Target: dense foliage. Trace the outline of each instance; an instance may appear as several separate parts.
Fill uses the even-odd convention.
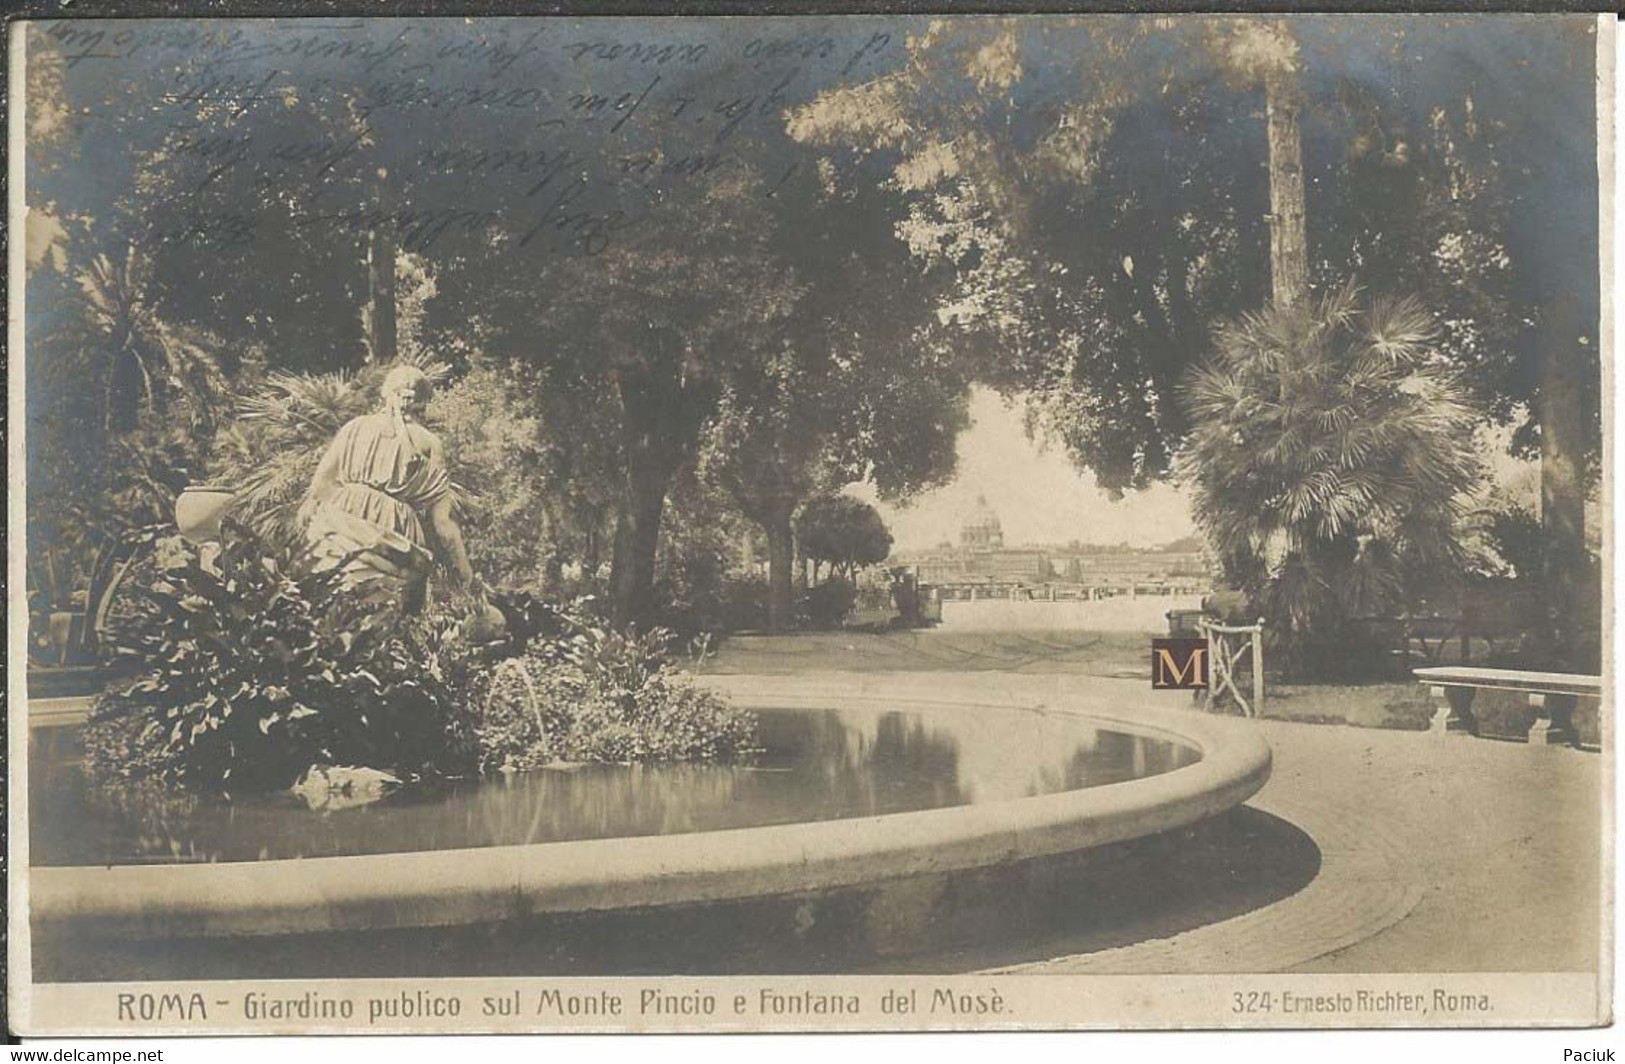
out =
[[[331,432],[374,402],[369,388],[395,350],[445,363],[453,373],[430,415],[444,433],[475,568],[496,584],[605,593],[616,615],[696,631],[722,625],[758,591],[731,551],[743,515],[768,535],[770,622],[792,613],[793,513],[811,496],[863,481],[889,501],[951,477],[970,379],[1027,397],[1032,428],[1060,444],[1111,491],[1162,480],[1193,427],[1177,386],[1207,349],[1213,323],[1259,305],[1269,276],[1265,98],[1240,46],[1264,21],[1212,18],[923,20],[870,55],[860,24],[821,23],[840,59],[807,56],[772,90],[707,107],[760,25],[728,19],[691,27],[705,60],[662,67],[646,107],[607,105],[629,82],[608,70],[588,94],[573,93],[580,67],[526,52],[515,26],[484,26],[477,49],[460,22],[415,24],[402,50],[387,19],[345,30],[373,73],[346,79],[336,51],[277,56],[274,24],[245,24],[229,52],[244,84],[264,84],[249,106],[173,87],[214,81],[208,49],[122,63],[80,63],[63,33],[42,30],[29,68],[28,389],[29,554],[36,597],[64,607],[119,522],[167,518],[178,487],[205,477],[244,489],[239,518],[290,541],[287,518]],[[1516,453],[1542,452],[1544,568],[1559,618],[1595,611],[1582,569],[1584,471],[1595,475],[1599,450],[1593,23],[1270,19],[1300,93],[1310,281],[1323,290],[1353,271],[1422,296],[1440,320],[1428,357],[1458,368],[1482,411],[1512,426]],[[483,70],[485,48],[525,53],[530,87],[512,108],[443,91]],[[1390,548],[1421,557],[1421,535],[1332,535],[1350,561]],[[1373,581],[1362,602],[1390,600],[1396,563],[1355,567]],[[1297,632],[1322,576],[1305,576],[1282,624]],[[732,501],[725,515],[689,486],[696,477]],[[445,150],[442,115],[454,120],[467,149]],[[225,432],[234,396],[248,393],[246,416]],[[379,302],[393,267],[397,298]]]
[[[1496,419],[1520,425],[1514,446],[1530,454],[1547,365],[1574,364],[1588,385],[1582,406],[1568,413],[1592,457],[1598,445],[1594,216],[1587,205],[1594,199],[1589,78],[1592,31],[1578,22],[1496,44],[1531,80],[1507,79],[1474,52],[1489,41],[1447,21],[1214,18],[1093,20],[1064,27],[986,18],[910,37],[908,63],[860,84],[832,86],[788,118],[798,141],[892,153],[892,185],[909,204],[909,221],[897,230],[922,263],[949,269],[958,277],[941,310],[995,340],[983,376],[1027,398],[1034,423],[1110,489],[1141,488],[1165,475],[1189,428],[1177,391],[1186,371],[1202,359],[1213,323],[1257,308],[1269,294],[1269,211],[1261,56],[1287,63],[1300,101],[1310,283],[1329,291],[1353,270],[1424,298],[1440,317],[1435,349],[1464,372],[1464,385]],[[1561,329],[1554,303],[1572,301]]]
[[[826,630],[843,626],[856,604],[857,595],[852,586],[844,580],[830,579],[811,587],[799,600],[799,619],[803,626],[815,630]]]
[[[1538,515],[1516,501],[1493,498],[1488,506],[1470,515],[1467,526],[1475,535],[1475,549],[1463,582],[1467,590],[1462,607],[1473,612],[1475,621],[1518,631],[1524,638],[1504,652],[1498,664],[1524,668],[1549,669],[1559,660],[1569,669],[1596,672],[1601,669],[1601,620],[1595,615],[1575,617],[1574,603],[1546,574],[1552,549]],[[1587,549],[1582,555],[1565,560],[1565,565],[1583,574],[1587,585],[1600,585],[1601,567],[1599,555]],[[1553,648],[1547,641],[1560,620],[1568,622],[1567,646]]]
[[[260,358],[255,348],[236,348],[204,328],[170,322],[159,313],[150,257],[129,245],[113,254],[93,253],[78,245],[71,256],[59,246],[31,271],[30,289],[51,312],[31,316],[29,331],[28,417],[29,488],[28,535],[31,585],[55,605],[65,608],[73,590],[84,586],[97,551],[130,530],[171,518],[177,491],[203,472],[213,439],[230,404],[232,378],[253,372]]]
[[[590,624],[579,626],[569,636],[534,644],[526,654],[504,661],[489,673],[476,692],[474,717],[483,768],[521,770],[558,762],[740,761],[750,759],[757,751],[755,717],[679,675],[670,649],[674,636],[664,629],[625,632]]]
[[[139,590],[142,607],[120,619],[114,650],[132,674],[98,700],[86,732],[87,751],[94,773],[105,782],[159,779],[200,792],[267,790],[290,786],[314,766],[366,766],[399,779],[462,774],[482,767],[532,768],[551,761],[737,760],[754,753],[754,718],[677,674],[669,632],[615,632],[523,594],[499,594],[494,601],[509,623],[497,639],[477,642],[457,603],[445,604],[423,617],[392,625],[354,599],[333,573],[314,573],[240,524],[230,523],[218,552],[197,550],[176,539],[162,541],[154,574]]]
[[[254,790],[287,786],[313,764],[364,765],[410,774],[457,771],[467,752],[451,739],[457,723],[458,693],[427,664],[434,656],[433,637],[409,626],[390,626],[351,599],[334,573],[313,574],[242,526],[229,524],[218,552],[201,553],[178,540],[166,541],[155,580],[138,591],[148,608],[127,618],[113,636],[115,656],[132,664],[134,681],[120,683],[97,701],[86,737],[91,760],[107,776],[159,775],[196,790]]]

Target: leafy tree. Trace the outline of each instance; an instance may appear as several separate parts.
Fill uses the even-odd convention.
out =
[[[741,618],[729,605],[747,582],[737,570],[738,546],[754,522],[741,513],[731,497],[696,466],[678,473],[669,492],[657,560],[656,619],[660,625],[688,638],[722,632],[738,625],[760,625],[760,619],[752,614]]]
[[[1427,578],[1461,570],[1463,558],[1456,530],[1465,495],[1481,474],[1472,437],[1481,415],[1431,346],[1439,331],[1431,316],[1414,299],[1360,301],[1351,285],[1302,307],[1274,306],[1221,328],[1212,361],[1194,373],[1186,392],[1195,425],[1181,471],[1193,489],[1196,518],[1226,566],[1227,576],[1264,608],[1273,635],[1296,665],[1348,663],[1355,616],[1393,614]]]
[[[1528,326],[1557,284],[1534,276],[1541,268],[1589,301],[1589,209],[1564,212],[1557,204],[1595,187],[1591,167],[1590,20],[1517,27],[1476,22],[1391,20],[1354,24],[1327,19],[1207,19],[1058,20],[1016,28],[1001,20],[969,19],[911,40],[908,64],[860,84],[834,88],[792,115],[791,132],[813,144],[854,143],[896,152],[895,181],[914,201],[919,251],[956,263],[962,283],[950,308],[1000,328],[1040,320],[1065,340],[1064,316],[1043,312],[1055,289],[1075,300],[1113,359],[1073,386],[1084,393],[1110,387],[1114,375],[1155,382],[1138,448],[1170,454],[1182,431],[1163,409],[1181,375],[1202,353],[1206,323],[1261,305],[1268,281],[1267,184],[1258,181],[1269,142],[1267,81],[1307,118],[1301,133],[1311,283],[1336,288],[1353,272],[1420,294],[1441,311],[1441,351],[1473,371],[1468,382],[1506,418],[1536,389]],[[1103,437],[1078,437],[1075,453],[1110,485],[1134,482]],[[1194,342],[1180,342],[1179,303],[1208,285],[1194,270],[1220,270],[1219,302],[1196,306]],[[1511,49],[1541,94],[1481,58],[1488,49]],[[1019,360],[1010,386],[1030,381],[1047,404],[1046,378]],[[1072,411],[1073,421],[1120,404],[1108,393]],[[1560,162],[1559,180],[1542,180],[1542,159]],[[1161,352],[1171,347],[1177,371],[1160,375]],[[1029,131],[1020,139],[993,133],[1017,121]],[[1063,42],[1074,53],[1053,73]],[[990,76],[988,56],[999,56],[999,77]]]
[[[791,132],[812,143],[850,143],[898,152],[897,184],[914,194],[916,225],[904,234],[920,256],[948,261],[960,274],[959,290],[946,309],[1003,338],[984,376],[1030,397],[1030,423],[1055,437],[1109,489],[1140,487],[1164,475],[1188,430],[1177,384],[1207,347],[1207,324],[1261,305],[1271,250],[1305,243],[1309,282],[1327,292],[1355,273],[1436,306],[1443,328],[1435,344],[1494,417],[1517,423],[1516,450],[1541,455],[1548,568],[1579,616],[1594,598],[1571,559],[1583,556],[1585,490],[1599,452],[1593,78],[1595,27],[1589,19],[1499,24],[1478,20],[1225,19],[1056,20],[1019,26],[992,20],[958,20],[910,38],[907,62],[859,84],[834,88],[792,116]],[[1260,171],[1287,177],[1299,153],[1304,204],[1293,194],[1265,204]]]
[[[791,620],[794,546],[793,516],[808,498],[858,482],[873,481],[883,498],[897,499],[950,479],[956,466],[955,438],[968,422],[966,381],[953,365],[953,357],[921,327],[915,343],[888,343],[854,332],[844,339],[836,329],[809,329],[778,357],[769,357],[735,377],[714,420],[704,456],[704,475],[722,485],[739,508],[768,533],[770,586],[770,628],[783,629]],[[823,341],[829,348],[808,351]]]
[[[972,330],[982,378],[1029,399],[1030,425],[1059,438],[1110,489],[1145,486],[1164,473],[1185,426],[1174,392],[1183,373],[1205,347],[1207,322],[1255,304],[1263,279],[1264,205],[1259,195],[1257,153],[1244,151],[1252,102],[1223,83],[1212,63],[1190,63],[1191,34],[1141,20],[1056,20],[1025,26],[999,19],[967,19],[910,39],[908,63],[862,84],[834,88],[791,116],[791,134],[816,145],[856,144],[890,151],[896,159],[893,181],[911,205],[899,234],[922,263],[956,276],[938,312]]]
[[[490,350],[537,366],[541,388],[557,387],[576,400],[553,430],[592,434],[600,463],[615,470],[615,526],[611,588],[616,619],[646,621],[653,616],[659,529],[672,479],[696,459],[704,429],[716,411],[733,370],[749,362],[783,320],[796,294],[795,280],[770,269],[766,246],[773,225],[754,180],[745,175],[711,184],[694,196],[684,219],[642,229],[595,255],[548,260],[542,277],[511,273],[461,292],[490,323]],[[538,282],[553,295],[544,302],[534,298]]]
[[[1270,84],[1251,76],[1235,19],[953,19],[928,24],[849,83],[839,66],[809,62],[786,97],[763,101],[721,154],[723,181],[646,181],[616,171],[615,158],[670,161],[693,148],[695,126],[581,116],[566,103],[575,70],[538,62],[533,90],[546,121],[514,124],[511,111],[461,106],[454,116],[470,146],[519,147],[527,160],[498,173],[420,164],[444,129],[420,108],[381,103],[376,85],[431,90],[436,80],[381,64],[369,86],[335,57],[306,56],[239,105],[173,91],[177,81],[235,68],[253,86],[272,68],[252,59],[215,68],[203,53],[178,72],[164,64],[65,63],[49,30],[32,36],[29,76],[30,203],[82,246],[74,254],[118,259],[133,240],[152,257],[153,306],[168,325],[214,332],[232,353],[260,350],[271,367],[314,371],[361,366],[371,352],[357,308],[375,300],[379,235],[433,260],[443,285],[427,333],[533,367],[544,464],[563,485],[569,547],[590,565],[614,523],[618,608],[628,616],[649,606],[663,484],[694,456],[728,394],[758,422],[776,424],[733,371],[780,348],[787,309],[833,318],[844,290],[863,295],[875,241],[843,265],[852,285],[823,285],[804,264],[829,262],[807,237],[828,222],[896,234],[927,276],[951,279],[929,308],[958,327],[950,345],[1004,391],[1029,394],[1032,426],[1057,438],[1109,488],[1135,488],[1162,477],[1189,430],[1177,385],[1208,345],[1208,323],[1261,305],[1269,285],[1270,204],[1260,175],[1269,147]],[[1519,446],[1540,449],[1548,476],[1543,518],[1556,540],[1582,542],[1585,481],[1599,451],[1592,22],[1286,19],[1296,46],[1309,285],[1328,289],[1354,273],[1422,294],[1445,324],[1438,344],[1498,417],[1528,419]],[[516,219],[431,242],[406,218],[447,202]],[[45,273],[29,280],[30,344],[70,289]],[[661,92],[712,91],[719,70],[703,63],[692,72],[662,71]],[[903,202],[902,218],[878,224],[853,194]],[[791,211],[812,187],[832,189],[813,225]],[[865,334],[863,348],[915,342],[917,319],[888,335]],[[379,45],[399,29],[380,19],[354,32],[357,45]],[[450,23],[413,29],[431,49],[466,31]],[[278,29],[246,23],[249,51]],[[638,396],[671,395],[661,419]],[[796,357],[817,372],[822,341]],[[590,255],[610,227],[615,248]],[[735,29],[706,26],[720,43]]]
[[[233,335],[250,335],[270,353],[273,367],[294,372],[352,371],[368,361],[391,361],[392,352],[371,352],[366,328],[374,280],[369,261],[379,225],[370,225],[365,212],[389,207],[388,153],[381,128],[357,107],[357,87],[307,68],[300,77],[279,73],[279,63],[250,60],[214,69],[206,58],[193,57],[175,79],[175,85],[206,85],[223,76],[266,81],[240,104],[227,93],[165,91],[153,108],[157,122],[126,130],[135,167],[130,183],[103,220],[105,229],[127,231],[151,249],[165,317]]]
[[[766,531],[769,571],[768,626],[776,632],[788,628],[792,620],[795,547],[793,521],[796,510],[816,491],[829,489],[835,473],[828,467],[829,425],[817,423],[829,411],[792,353],[764,359],[754,389],[737,381],[724,396],[709,431],[702,460],[702,475],[721,486],[741,512]]]
[[[566,549],[566,517],[547,468],[544,438],[532,402],[533,394],[506,366],[481,359],[436,393],[424,416],[442,438],[456,490],[457,508],[472,566],[488,582],[499,587],[556,589],[560,560]]]
[[[49,30],[30,30],[29,150],[31,217],[27,291],[30,536],[36,550],[82,542],[85,549],[108,530],[172,518],[175,493],[205,471],[214,432],[231,419],[231,388],[252,387],[267,365],[331,366],[334,321],[355,325],[354,309],[330,267],[338,257],[313,231],[293,234],[291,211],[310,208],[294,180],[284,195],[270,195],[269,166],[226,160],[254,136],[273,144],[304,122],[315,144],[326,138],[319,109],[252,106],[239,111],[220,101],[172,99],[177,72],[166,68],[161,89],[140,65],[64,62],[64,44]],[[257,212],[271,221],[250,241]]]
[[[85,173],[95,133],[119,144],[117,193],[65,187],[87,207],[98,234],[133,235],[152,250],[166,320],[208,325],[233,338],[251,337],[268,352],[272,368],[298,372],[353,370],[388,358],[388,301],[379,302],[379,264],[397,260],[387,245],[431,259],[440,291],[423,329],[436,345],[462,331],[496,356],[535,367],[545,467],[570,482],[562,501],[586,568],[607,552],[605,527],[614,524],[613,579],[618,613],[645,618],[651,609],[656,547],[666,486],[690,462],[729,367],[748,355],[741,333],[778,317],[789,285],[753,248],[771,234],[762,190],[748,168],[672,190],[619,188],[603,127],[584,123],[563,137],[546,121],[549,160],[590,160],[591,176],[523,174],[525,190],[508,187],[514,168],[491,180],[474,179],[443,161],[424,161],[441,143],[441,126],[421,121],[422,109],[383,103],[381,84],[431,86],[429,74],[369,66],[376,80],[341,77],[337,61],[317,55],[292,62],[243,58],[229,65],[233,85],[255,86],[240,101],[230,92],[175,92],[174,85],[211,84],[223,71],[206,55],[187,58],[181,69],[121,87],[94,63],[39,88],[44,102],[60,108],[68,133],[53,158],[61,174]],[[648,210],[658,218],[608,250],[573,226],[578,195],[623,198],[617,218]],[[511,114],[475,105],[458,112],[468,138],[513,144]],[[346,41],[377,50],[401,29],[369,23]],[[629,155],[663,148],[637,122],[617,142]],[[536,102],[543,111],[564,102],[567,73],[552,71]],[[253,55],[277,30],[257,24],[244,27],[241,52]],[[414,27],[425,47],[434,49],[446,27]],[[436,225],[454,216],[463,219],[451,237]],[[137,106],[103,106],[123,90]]]
[[[807,502],[797,520],[803,552],[812,560],[829,564],[835,576],[854,584],[858,570],[884,561],[890,554],[893,540],[880,515],[871,505],[845,495],[824,495]]]
[[[803,286],[775,342],[733,373],[712,426],[702,458],[704,470],[767,535],[770,573],[769,622],[777,630],[790,625],[793,610],[794,514],[809,497],[870,481],[883,498],[896,501],[949,480],[955,472],[957,435],[968,423],[968,374],[959,347],[963,331],[935,320],[936,295],[947,278],[924,269],[891,234],[905,216],[903,200],[885,184],[885,168],[872,159],[833,161],[825,157],[818,166],[825,175],[845,175],[851,187],[827,183],[778,206],[774,256]]]

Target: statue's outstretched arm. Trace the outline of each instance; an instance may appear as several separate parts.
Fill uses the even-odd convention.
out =
[[[443,553],[442,559],[455,574],[462,584],[471,585],[474,580],[474,574],[469,561],[460,526],[454,515],[452,495],[448,492],[440,495],[432,504],[428,516],[435,538]]]

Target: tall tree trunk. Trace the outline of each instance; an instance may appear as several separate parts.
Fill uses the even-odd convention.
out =
[[[371,360],[380,365],[395,362],[398,353],[395,290],[396,245],[390,221],[386,220],[370,231],[368,247],[368,272],[369,294],[367,321],[367,341]],[[388,214],[390,201],[380,181],[376,199],[381,213]]]
[[[620,623],[651,624],[655,609],[654,583],[660,523],[669,486],[678,469],[690,458],[705,403],[685,391],[670,361],[655,357],[653,367],[644,371],[629,371],[618,376],[617,385],[621,408],[621,432],[625,464],[624,489],[618,506],[611,579],[614,620]],[[658,336],[653,339],[659,349],[670,337]]]
[[[627,491],[618,516],[613,549],[611,585],[613,619],[618,624],[636,623],[647,627],[654,621],[654,582],[659,530],[669,479],[664,470],[648,462],[639,462],[634,455],[627,477]]]
[[[1540,470],[1544,579],[1550,597],[1548,608],[1551,667],[1564,668],[1594,667],[1579,658],[1578,631],[1600,619],[1600,601],[1593,601],[1595,589],[1587,587],[1584,456],[1590,427],[1585,395],[1586,360],[1577,341],[1583,332],[1573,293],[1557,293],[1549,303],[1538,336],[1539,387],[1535,411],[1540,427]]]
[[[1300,304],[1307,294],[1307,251],[1305,221],[1305,203],[1300,122],[1300,100],[1296,70],[1284,65],[1265,75],[1267,115],[1271,212],[1271,274],[1273,303],[1285,309]],[[1291,33],[1283,25],[1278,32]]]
[[[788,631],[794,624],[794,594],[793,579],[795,556],[793,527],[791,518],[793,507],[784,507],[773,511],[766,523],[769,552],[769,630],[776,632]]]
[[[138,354],[131,349],[135,339],[129,330],[120,330],[113,335],[114,357],[109,367],[105,389],[104,439],[110,440],[117,435],[132,431],[139,424],[142,405],[142,370]]]

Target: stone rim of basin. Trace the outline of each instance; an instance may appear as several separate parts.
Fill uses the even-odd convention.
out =
[[[1200,761],[1169,772],[1095,788],[990,803],[855,818],[682,834],[357,856],[191,865],[32,868],[30,913],[35,931],[142,939],[317,933],[486,923],[535,915],[727,901],[854,886],[905,876],[948,872],[1089,849],[1186,826],[1240,805],[1265,785],[1271,770],[1271,750],[1255,729],[1235,721],[1140,704],[1126,710],[1103,708],[1091,700],[1062,700],[1043,706],[946,699],[910,701],[910,708],[1026,710],[1190,745],[1201,751]],[[829,705],[829,698],[774,696],[748,700],[758,708]],[[842,696],[841,703],[896,704],[896,700]]]

